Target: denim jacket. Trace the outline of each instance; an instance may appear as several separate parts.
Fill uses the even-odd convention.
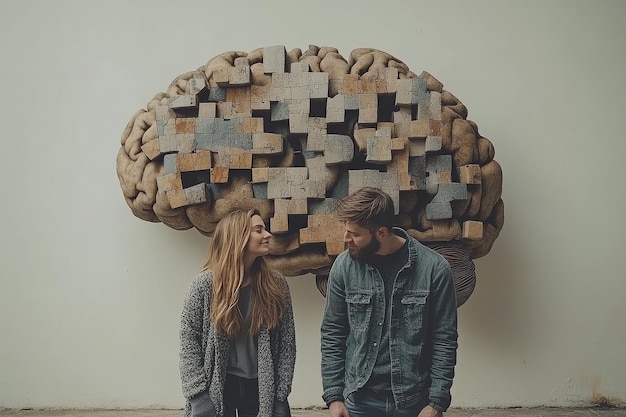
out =
[[[416,404],[427,396],[430,405],[441,411],[446,411],[451,401],[450,391],[454,375],[457,345],[457,312],[455,291],[449,264],[441,255],[420,243],[401,229],[394,227],[394,233],[408,239],[409,259],[396,276],[391,299],[392,305],[389,323],[383,323],[386,305],[383,283],[378,270],[364,262],[352,259],[347,251],[339,255],[333,263],[329,276],[324,316],[321,328],[321,338],[323,398],[327,404],[336,400],[342,401],[365,384],[371,375],[377,357],[382,325],[390,326],[391,387],[397,407],[403,408]]]

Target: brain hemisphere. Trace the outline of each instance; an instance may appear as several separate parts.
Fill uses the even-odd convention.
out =
[[[491,142],[479,134],[476,124],[466,119],[468,110],[458,99],[442,88],[443,84],[426,72],[416,75],[402,62],[384,51],[363,48],[352,51],[346,61],[335,48],[310,46],[303,54],[299,48],[288,52],[282,45],[253,50],[249,53],[235,51],[220,54],[198,69],[178,76],[164,93],[159,93],[131,119],[122,136],[122,143],[117,160],[117,171],[124,196],[134,215],[144,220],[163,223],[175,229],[193,228],[210,237],[221,216],[235,209],[259,208],[274,236],[268,261],[288,277],[310,272],[324,278],[335,256],[343,250],[342,228],[331,215],[339,199],[362,186],[377,186],[391,195],[397,205],[398,225],[451,260],[457,276],[474,274],[471,259],[487,254],[503,226],[502,175]]]

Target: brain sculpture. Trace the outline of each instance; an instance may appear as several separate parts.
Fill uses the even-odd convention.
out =
[[[334,259],[344,248],[342,227],[331,214],[341,198],[363,186],[377,186],[391,195],[396,205],[397,224],[407,230],[410,235],[439,252],[451,263],[459,306],[472,294],[476,280],[473,260],[488,254],[503,225],[502,173],[491,142],[479,134],[476,124],[466,119],[468,109],[429,73],[414,74],[402,61],[377,49],[355,49],[346,60],[335,48],[310,46],[306,52],[297,49],[287,52],[284,46],[272,46],[245,52],[225,52],[198,69],[176,77],[165,93],[159,93],[132,117],[122,135],[116,168],[126,202],[136,217],[180,230],[193,228],[210,237],[219,219],[234,209],[258,208],[274,236],[267,259],[271,266],[287,276],[315,273],[319,290],[324,294],[326,277]]]

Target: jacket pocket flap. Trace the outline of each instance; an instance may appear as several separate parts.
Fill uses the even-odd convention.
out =
[[[359,293],[356,293],[352,294],[347,294],[346,297],[346,303],[361,304],[369,304],[371,300],[372,295],[371,294]]]
[[[427,296],[428,298],[429,292],[427,291],[416,291],[418,292],[409,293],[404,295],[401,300],[401,304],[426,304]]]

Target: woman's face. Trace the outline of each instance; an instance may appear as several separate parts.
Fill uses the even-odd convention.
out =
[[[259,215],[255,215],[250,218],[251,226],[251,232],[246,247],[246,254],[255,256],[254,257],[266,255],[269,251],[269,242],[272,235],[266,229],[263,219]]]

